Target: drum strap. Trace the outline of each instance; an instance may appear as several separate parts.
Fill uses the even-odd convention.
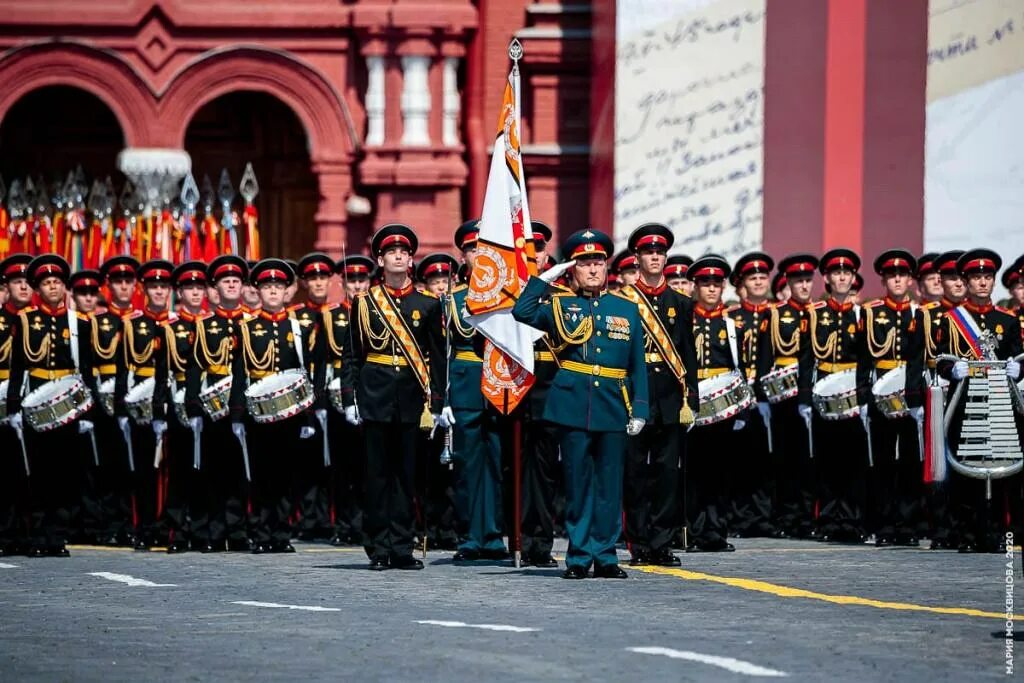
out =
[[[725,320],[732,359],[736,370],[741,370],[741,367],[739,363],[738,346],[735,320],[731,317],[725,316]]]
[[[306,366],[304,360],[304,353],[303,347],[305,343],[300,324],[297,318],[293,316],[288,319],[291,326],[293,337],[295,341],[296,351],[298,356],[300,367],[305,370]]]
[[[70,349],[73,362],[76,372],[80,372],[80,363],[78,339],[78,333],[77,314],[70,308],[67,312],[67,319],[70,337]]]

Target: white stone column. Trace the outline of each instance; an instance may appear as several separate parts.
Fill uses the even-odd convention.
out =
[[[407,146],[425,146],[430,144],[428,124],[431,101],[429,82],[429,69],[431,60],[430,56],[402,56],[403,76],[403,88],[401,100],[401,107],[403,122],[403,132],[401,144]]]
[[[445,146],[453,147],[459,144],[458,123],[458,117],[460,110],[460,98],[457,79],[458,71],[458,57],[445,57],[443,64],[443,84],[442,141]]]
[[[365,97],[365,105],[367,116],[367,129],[365,141],[366,146],[378,146],[383,144],[385,140],[385,65],[383,56],[367,56],[366,60],[368,72],[368,84]]]

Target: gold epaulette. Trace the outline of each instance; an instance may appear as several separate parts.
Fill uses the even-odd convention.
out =
[[[468,284],[459,284],[454,287],[451,291],[452,294],[469,288]]]
[[[884,304],[884,299],[874,299],[874,300],[867,302],[862,306],[865,308],[873,308]]]
[[[91,315],[77,311],[75,313],[77,318],[88,323],[91,319]]]

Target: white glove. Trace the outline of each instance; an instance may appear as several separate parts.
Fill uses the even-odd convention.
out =
[[[859,406],[859,416],[862,422],[867,423],[870,418],[869,413],[869,406],[865,404]]]
[[[344,414],[346,421],[350,424],[354,426],[360,425],[362,421],[358,409],[355,405],[345,407]]]
[[[16,412],[8,418],[8,424],[16,431],[23,430],[23,417],[20,412]]]
[[[246,431],[244,423],[238,422],[234,422],[231,427],[233,433],[237,439],[242,440],[246,439]]]
[[[456,420],[452,408],[448,406],[445,406],[439,416],[437,421],[442,428],[446,429],[456,424]]]
[[[88,420],[80,420],[78,423],[78,434],[84,434],[90,432],[94,430],[94,423]]]
[[[191,430],[195,433],[201,433],[203,426],[203,421],[202,417],[193,417],[189,419],[189,426]]]
[[[733,431],[740,431],[744,429],[746,425],[745,420],[737,419],[734,423],[733,427]]]
[[[130,424],[128,416],[117,417],[117,422],[120,429],[125,434],[129,433],[130,428]]]
[[[307,439],[312,437],[315,433],[315,429],[307,425],[300,428],[299,437],[301,439]]]
[[[802,404],[798,406],[798,412],[801,418],[806,422],[812,417],[813,411],[812,407],[810,405]]]
[[[646,423],[645,419],[639,418],[630,418],[627,423],[626,431],[629,436],[636,436],[641,432]]]
[[[914,418],[915,421],[919,423],[923,423],[924,419],[924,407],[914,407],[909,409],[910,416]]]
[[[1019,361],[1012,360],[1007,362],[1006,367],[1006,373],[1007,377],[1013,380],[1019,379],[1021,367]]]
[[[553,266],[545,272],[540,274],[539,277],[546,282],[550,283],[557,279],[570,268],[575,265],[575,260],[570,260],[570,261]]]
[[[323,424],[326,422],[327,416],[327,409],[318,409],[313,412],[318,423]]]
[[[153,420],[152,424],[153,432],[158,440],[161,436],[161,435],[165,433],[167,428],[167,423],[163,420]]]
[[[771,420],[771,408],[770,404],[766,401],[762,401],[757,403],[757,408],[763,420]]]
[[[951,372],[953,379],[961,380],[968,376],[969,369],[966,361],[961,360],[954,364]]]

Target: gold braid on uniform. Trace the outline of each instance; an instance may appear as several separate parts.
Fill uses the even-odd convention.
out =
[[[812,341],[813,350],[816,358],[820,360],[835,359],[837,355],[839,334],[839,329],[841,329],[841,317],[837,321],[839,324],[838,329],[829,333],[827,340],[824,344],[819,344],[817,336],[817,316],[812,311],[810,323],[810,334]]]
[[[931,310],[926,308],[923,312],[923,331],[925,339],[925,359],[934,359],[937,354],[937,345],[934,340],[932,333],[932,329]]]
[[[704,337],[705,337],[704,332],[700,332],[699,334],[695,335],[694,340],[696,355],[697,367],[704,367],[703,347]]]
[[[9,336],[5,342],[0,347],[0,367],[7,367],[9,364],[11,349],[12,349],[13,337]]]
[[[268,348],[261,358],[256,357],[251,345],[251,339],[248,327],[248,321],[242,323],[241,328],[242,345],[245,358],[252,371],[264,373],[271,369],[274,366],[275,358],[274,350],[275,346],[273,343],[268,344]],[[276,327],[271,333],[277,334]]]
[[[216,365],[226,367],[230,365],[231,339],[226,336],[221,341],[217,349],[216,354],[212,354],[209,349],[206,339],[204,321],[201,320],[196,323],[197,348],[203,352],[205,362],[200,364],[205,366]]]
[[[109,346],[105,347],[102,345],[99,336],[99,325],[97,319],[93,317],[91,327],[91,337],[95,356],[102,360],[109,361],[113,360],[116,352],[117,343],[120,333],[115,333]]]
[[[571,334],[565,327],[562,316],[561,301],[556,297],[552,297],[552,304],[556,329],[559,334],[560,338],[568,344],[579,345],[586,343],[592,335],[593,331],[593,320],[590,316],[586,316],[580,325]]]
[[[36,351],[31,350],[29,342],[29,336],[28,331],[30,327],[28,321],[27,313],[23,312],[19,314],[23,324],[22,331],[24,332],[23,337],[23,350],[29,364],[35,364],[40,362],[49,355],[50,347],[50,336],[44,335],[39,347]]]
[[[330,350],[339,360],[342,355],[344,347],[336,342],[334,334],[335,313],[328,311],[325,317],[326,317],[324,326],[325,330],[325,336]]]
[[[772,343],[777,356],[795,356],[799,350],[800,338],[800,330],[798,326],[791,339],[785,342],[781,337],[780,322],[780,316],[777,308],[772,310],[770,324],[772,339]]]
[[[125,344],[127,360],[131,361],[130,364],[136,367],[140,367],[148,363],[152,356],[155,338],[150,339],[141,353],[137,352],[134,345],[134,324],[130,321],[125,321],[124,327],[126,344]]]
[[[947,327],[949,331],[949,337],[950,353],[960,358],[969,359],[973,358],[975,354],[968,343],[962,336],[950,317],[946,315]]]
[[[359,319],[360,329],[364,336],[367,340],[372,351],[377,352],[383,351],[387,345],[391,337],[386,324],[385,324],[383,333],[373,333],[370,317],[369,305],[365,300],[359,308]]]
[[[177,346],[177,342],[172,325],[168,324],[164,326],[165,332],[165,339],[168,350],[170,361],[174,371],[184,373],[187,369],[186,362],[178,352]]]
[[[461,322],[461,318],[457,311],[454,297],[449,297],[450,318],[453,323],[455,328],[462,338],[467,339],[471,339],[475,333],[475,329],[471,326],[464,326]]]
[[[870,307],[865,310],[866,314],[865,318],[866,336],[867,344],[869,351],[874,358],[881,358],[889,354],[892,350],[895,344],[896,330],[897,323],[894,322],[893,327],[889,329],[884,342],[880,343],[875,339],[873,322],[874,316],[874,309]]]

